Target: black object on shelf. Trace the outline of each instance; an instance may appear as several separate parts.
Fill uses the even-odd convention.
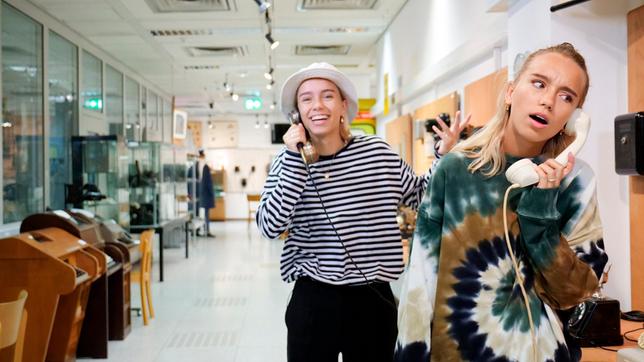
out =
[[[614,124],[614,132],[615,136],[614,140],[615,154],[615,169],[618,174],[625,175],[644,175],[644,112],[637,112],[616,116]]]
[[[99,201],[104,199],[107,197],[103,194],[102,194],[96,185],[87,183],[89,184],[84,184],[82,188],[81,201]]]
[[[620,314],[621,316],[619,301],[613,299],[602,297],[593,297],[579,304],[574,310],[568,322],[568,330],[570,334],[578,343],[582,347],[612,346],[623,345],[623,337],[620,331]]]

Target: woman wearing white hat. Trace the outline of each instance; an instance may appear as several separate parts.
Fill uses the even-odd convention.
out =
[[[373,136],[350,136],[349,124],[357,112],[357,96],[355,88],[349,79],[329,63],[314,63],[290,76],[283,85],[281,96],[282,111],[286,114],[297,111],[302,123],[293,125],[283,137],[286,147],[276,158],[271,167],[257,213],[257,223],[264,236],[274,239],[288,229],[281,260],[281,276],[287,282],[296,282],[285,316],[288,332],[288,361],[336,361],[342,352],[344,362],[361,361],[392,361],[397,332],[397,311],[389,283],[397,279],[404,269],[399,227],[396,222],[397,206],[402,203],[415,208],[421,201],[427,182],[427,176],[416,176],[411,168],[380,138]],[[309,140],[320,156],[307,166],[297,150]],[[451,145],[466,123],[453,122],[453,128],[443,128],[446,144]]]

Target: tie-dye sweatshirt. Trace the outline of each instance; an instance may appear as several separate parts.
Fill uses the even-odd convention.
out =
[[[505,241],[503,219],[503,200],[505,191],[510,185],[503,172],[488,178],[480,172],[471,173],[466,169],[473,160],[459,153],[450,153],[440,160],[419,210],[409,266],[405,276],[399,308],[399,333],[396,361],[531,361],[533,357],[532,342],[527,313]],[[598,279],[607,261],[603,246],[602,231],[597,204],[595,178],[590,166],[578,159],[572,172],[563,179],[559,188],[539,189],[533,186],[511,190],[508,206],[508,224],[511,244],[523,276],[536,331],[539,361],[571,361],[571,357],[558,319],[553,310],[569,308],[590,296],[597,289]],[[519,159],[507,156],[507,167]]]

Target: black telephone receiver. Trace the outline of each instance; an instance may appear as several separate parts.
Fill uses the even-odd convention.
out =
[[[313,145],[308,141],[309,137],[308,130],[305,129],[307,140],[306,144],[298,143],[297,147],[305,164],[309,164],[317,162],[319,158],[319,154]],[[293,110],[288,114],[288,118],[291,124],[296,125],[301,123],[300,115],[297,110]]]

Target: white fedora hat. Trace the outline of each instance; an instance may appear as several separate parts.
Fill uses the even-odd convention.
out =
[[[357,102],[357,93],[353,84],[348,77],[332,65],[324,62],[319,63],[314,63],[298,71],[290,76],[284,83],[281,92],[281,111],[286,115],[297,108],[296,99],[296,93],[301,83],[308,79],[317,78],[327,79],[335,84],[339,89],[347,102],[347,115],[349,123],[356,117],[358,109]]]

